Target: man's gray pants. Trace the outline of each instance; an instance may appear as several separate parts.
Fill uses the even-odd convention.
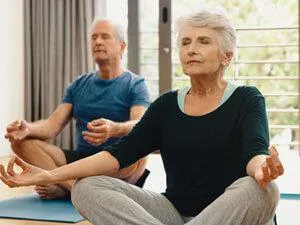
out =
[[[265,189],[261,189],[252,177],[244,177],[237,180],[227,188],[223,194],[207,207],[198,215],[192,219],[183,217],[175,208],[168,199],[161,194],[146,190],[140,188],[117,179],[105,176],[95,176],[79,180],[74,186],[72,190],[72,202],[81,214],[94,225],[180,225],[184,224],[191,225],[272,225],[276,207],[279,200],[279,192],[277,186],[274,182],[269,183]]]

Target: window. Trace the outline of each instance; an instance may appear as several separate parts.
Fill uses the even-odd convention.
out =
[[[234,25],[237,29],[238,43],[235,59],[226,73],[226,79],[243,84],[254,85],[262,92],[266,99],[270,130],[271,143],[280,145],[287,149],[299,149],[299,78],[299,29],[298,12],[299,4],[297,0],[254,0],[250,1],[228,0],[217,1],[211,0],[150,0],[113,1],[97,0],[101,2],[105,2],[108,16],[115,17],[124,23],[125,27],[130,24],[137,26],[133,33],[129,34],[129,50],[134,49],[129,60],[134,59],[135,70],[145,78],[153,100],[162,92],[171,88],[176,89],[189,85],[188,78],[181,72],[176,45],[175,36],[170,25],[162,28],[160,20],[163,6],[169,8],[168,23],[173,23],[181,15],[198,11],[204,6],[210,5],[213,9],[222,7],[232,19]],[[130,11],[137,10],[136,16],[131,16]],[[169,53],[171,57],[160,57]],[[167,35],[172,31],[172,39]],[[132,63],[128,63],[129,69]],[[128,12],[128,23],[126,18]],[[130,42],[134,39],[136,43]]]
[[[227,79],[241,84],[254,85],[262,92],[266,99],[267,110],[269,122],[271,144],[281,145],[282,148],[289,149],[299,149],[299,81],[299,40],[298,1],[294,0],[288,1],[270,0],[238,1],[232,1],[224,0],[216,2],[211,0],[193,1],[184,1],[174,0],[172,3],[172,13],[175,21],[179,17],[178,12],[185,13],[189,13],[197,11],[203,5],[209,4],[216,7],[222,6],[223,8],[231,18],[234,25],[237,29],[238,44],[234,61],[227,71],[225,75]],[[188,85],[188,78],[182,73],[179,62],[175,38],[173,38],[172,69],[172,88],[176,89]]]

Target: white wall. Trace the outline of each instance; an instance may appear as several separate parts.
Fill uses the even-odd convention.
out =
[[[24,61],[24,45],[23,41],[24,37],[23,26],[23,0],[0,0],[0,28],[1,32],[0,39],[0,156],[10,154],[11,152],[8,141],[4,137],[6,130],[6,125],[16,119],[24,117]]]

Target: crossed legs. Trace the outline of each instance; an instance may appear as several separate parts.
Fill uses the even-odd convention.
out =
[[[34,139],[26,139],[20,142],[12,144],[12,149],[14,152],[16,154],[25,161],[31,164],[46,170],[51,170],[62,166],[67,164],[67,160],[65,154],[61,149],[56,146],[40,140]],[[54,198],[58,198],[67,197],[75,181],[67,181],[59,184],[43,186],[36,186],[36,190],[40,197],[45,199]],[[142,175],[145,169],[146,161],[146,157],[138,161],[130,166],[121,170],[115,174],[110,175],[134,184]]]
[[[108,225],[112,224],[125,225],[179,225],[183,224],[192,225],[236,225],[240,224],[245,225],[272,225],[276,207],[279,200],[279,191],[274,181],[267,185],[265,189],[261,190],[252,177],[248,177],[240,178],[227,188],[223,194],[207,207],[198,215],[188,222],[185,219],[163,195],[139,188],[116,179],[105,176],[96,176],[79,180],[74,186],[72,190],[72,202],[82,215],[95,225]]]
[[[62,150],[56,146],[40,140],[34,139],[26,139],[20,142],[12,144],[12,151],[20,157],[25,161],[31,164],[36,166],[47,170],[51,170],[62,166],[67,164],[66,158]],[[36,186],[35,189],[39,196],[44,199],[55,198],[62,198],[68,196],[74,181],[68,181],[62,183],[49,185],[45,186]]]

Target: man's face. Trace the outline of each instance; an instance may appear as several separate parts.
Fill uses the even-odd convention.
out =
[[[103,21],[95,25],[91,33],[90,40],[91,47],[92,53],[93,58],[96,63],[105,62],[114,62],[119,60],[120,61],[124,52],[124,50],[126,46],[125,42],[123,42],[117,39],[114,25],[109,22],[105,21]]]

